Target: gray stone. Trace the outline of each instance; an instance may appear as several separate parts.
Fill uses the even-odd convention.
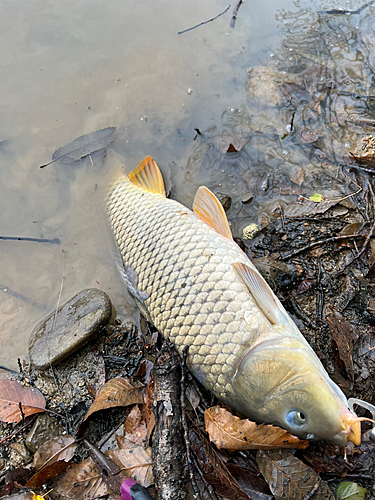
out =
[[[40,414],[31,429],[26,439],[25,444],[28,449],[33,453],[37,451],[41,445],[53,438],[63,435],[64,429],[56,420],[50,417],[46,414]]]
[[[10,451],[9,462],[15,467],[17,467],[25,465],[31,461],[32,457],[25,445],[19,442],[10,444]]]
[[[57,310],[57,314],[52,313],[35,327],[31,334],[29,341],[29,350],[30,362],[38,369],[44,369],[63,360],[80,348],[99,332],[101,328],[110,322],[112,314],[112,304],[107,294],[97,289],[87,289],[78,293]]]

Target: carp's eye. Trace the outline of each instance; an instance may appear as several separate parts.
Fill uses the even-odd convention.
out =
[[[296,429],[302,428],[306,423],[307,419],[305,414],[302,412],[293,410],[288,413],[286,419],[289,426]]]

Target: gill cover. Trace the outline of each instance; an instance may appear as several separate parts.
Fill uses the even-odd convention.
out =
[[[356,415],[348,410],[348,404],[345,396],[339,388],[331,381],[317,357],[308,345],[295,338],[286,337],[267,340],[258,344],[243,356],[233,380],[233,384],[242,412],[257,421],[271,423],[281,426],[295,435],[306,438],[326,439],[336,444],[345,445],[348,439],[357,444],[360,434],[360,424]]]

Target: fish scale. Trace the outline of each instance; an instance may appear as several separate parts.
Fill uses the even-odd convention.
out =
[[[234,262],[250,262],[235,243],[225,239],[197,218],[193,212],[183,207],[179,203],[157,194],[149,193],[123,179],[112,188],[108,201],[108,209],[115,236],[125,267],[132,266],[138,277],[138,288],[147,292],[149,296],[145,303],[151,320],[164,337],[173,342],[180,354],[185,346],[189,345],[188,366],[201,382],[219,398],[230,404],[233,399],[232,379],[243,353],[251,347],[258,336],[269,327],[269,322],[264,317],[244,284],[231,267]]]

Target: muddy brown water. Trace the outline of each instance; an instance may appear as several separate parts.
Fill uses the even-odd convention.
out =
[[[116,252],[102,203],[106,184],[123,160],[127,172],[147,154],[154,156],[165,174],[170,173],[173,185],[172,196],[190,207],[198,185],[204,184],[233,198],[228,217],[237,236],[248,223],[259,222],[282,199],[292,203],[301,191],[343,189],[335,176],[335,162],[348,152],[364,129],[347,126],[347,118],[371,117],[373,102],[366,97],[372,92],[374,29],[368,15],[374,7],[352,16],[319,16],[317,12],[325,7],[355,9],[362,3],[278,1],[246,2],[240,8],[235,29],[229,27],[233,5],[221,18],[182,35],[176,33],[222,13],[229,3],[219,0],[192,0],[188,2],[112,0],[108,2],[78,0],[14,2],[0,0],[1,75],[0,84],[0,236],[59,239],[61,244],[0,240],[0,364],[15,368],[17,358],[27,356],[27,341],[33,325],[80,289],[97,286],[109,294],[122,320],[133,319],[134,308],[116,268]],[[97,155],[67,166],[58,162],[41,171],[38,166],[49,161],[54,151],[77,137],[108,126],[117,126],[116,141],[110,146],[105,163]],[[218,150],[236,139],[243,148],[240,153],[223,153]],[[288,135],[288,127],[294,112],[295,132]],[[292,183],[302,171],[304,184]],[[241,204],[251,193],[253,197],[247,205]],[[195,139],[197,127],[204,133]]]

